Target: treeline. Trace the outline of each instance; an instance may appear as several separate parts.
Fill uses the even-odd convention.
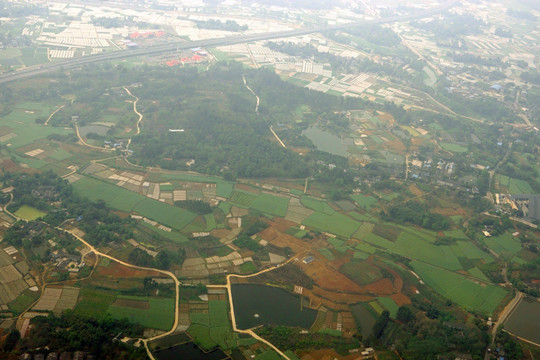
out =
[[[240,32],[248,30],[248,25],[239,25],[236,21],[232,20],[228,20],[224,22],[217,20],[211,19],[206,21],[196,21],[197,28],[202,29],[221,30],[235,32]]]
[[[299,329],[291,328],[283,326],[265,326],[257,329],[257,333],[277,347],[283,350],[291,350],[296,351],[306,349],[325,349],[329,348],[333,349],[340,354],[349,354],[349,350],[360,347],[360,344],[356,338],[347,338],[340,336],[334,336],[324,332],[306,333],[301,333]]]
[[[419,21],[412,21],[411,25],[420,29],[432,32],[437,38],[446,38],[457,37],[467,35],[477,34],[481,32],[481,27],[485,26],[484,22],[474,17],[474,15],[468,14],[458,15],[460,14],[449,14],[451,15],[446,15],[441,19],[438,18],[427,22]]]
[[[396,222],[406,222],[421,226],[427,229],[436,230],[444,230],[449,228],[451,224],[449,220],[442,215],[430,212],[427,205],[414,201],[408,201],[408,202],[391,206],[386,211],[382,211],[381,215],[384,220]]]
[[[17,338],[12,336],[11,348],[17,348],[21,351],[34,351],[38,349],[37,353],[83,351],[92,355],[97,359],[124,359],[137,360],[148,359],[144,348],[137,348],[119,341],[112,340],[119,334],[130,337],[142,336],[144,327],[131,323],[127,319],[121,320],[115,320],[108,316],[99,318],[92,318],[80,316],[69,310],[58,316],[53,315],[35,317],[32,321],[32,329],[24,339],[13,341]],[[7,356],[8,352],[0,352],[0,357],[4,358],[3,354]]]
[[[401,40],[397,34],[389,27],[384,27],[380,25],[367,25],[358,27],[346,28],[343,31],[354,36],[360,37],[368,41],[373,44],[381,46],[396,46],[400,44]]]

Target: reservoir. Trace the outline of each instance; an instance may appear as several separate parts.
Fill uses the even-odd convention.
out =
[[[516,309],[512,312],[509,318],[505,321],[504,326],[506,330],[518,336],[536,343],[540,343],[540,302],[532,300],[524,299],[520,303]]]
[[[175,360],[179,359],[186,360],[197,360],[201,359],[208,360],[221,360],[230,358],[221,350],[217,349],[207,353],[204,353],[197,345],[192,342],[188,342],[183,344],[177,345],[166,349],[155,351],[153,353],[157,360]]]
[[[240,329],[247,329],[262,325],[279,325],[309,329],[314,322],[318,311],[304,307],[301,311],[300,302],[300,297],[292,294],[280,288],[270,286],[255,284],[232,284],[231,289],[237,326]]]
[[[330,153],[331,154],[346,157],[350,156],[347,150],[348,145],[353,145],[352,139],[342,139],[337,136],[326,131],[322,130],[317,127],[312,126],[302,132],[302,135],[306,136],[311,140],[318,150]]]

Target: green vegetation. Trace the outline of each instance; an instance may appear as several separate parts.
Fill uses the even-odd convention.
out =
[[[284,217],[287,211],[289,199],[285,197],[281,197],[275,196],[269,194],[263,193],[258,196],[251,204],[251,209],[252,209],[268,214]]]
[[[46,213],[27,205],[23,205],[13,214],[16,215],[16,216],[26,220],[35,220],[46,215]]]
[[[132,307],[128,305],[115,305],[115,303],[109,306],[108,312],[113,318],[118,319],[126,318],[131,322],[137,323],[147,327],[164,330],[170,330],[173,321],[174,307],[174,299],[118,295],[117,301],[121,299],[132,300],[136,305]]]
[[[502,288],[492,284],[481,284],[474,282],[459,274],[414,260],[410,264],[423,281],[438,293],[470,311],[476,311],[487,314],[493,314],[504,298],[508,295],[508,291]]]
[[[226,350],[234,346],[236,342],[237,336],[232,330],[228,316],[227,305],[226,301],[213,300],[208,302],[208,313],[190,313],[191,326],[189,327],[188,332],[194,339],[197,344],[202,348],[206,350],[212,349],[218,346]]]
[[[331,215],[324,214],[324,213],[315,212],[302,222],[305,225],[322,231],[326,231],[333,234],[338,235],[345,237],[351,237],[354,232],[360,227],[360,223],[342,214],[335,212]]]

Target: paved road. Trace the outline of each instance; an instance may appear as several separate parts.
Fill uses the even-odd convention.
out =
[[[312,33],[336,30],[340,30],[345,28],[366,25],[382,24],[396,22],[403,22],[426,17],[438,14],[447,10],[458,4],[461,0],[450,0],[437,7],[421,11],[410,15],[386,17],[378,19],[355,22],[334,26],[308,28],[268,33],[262,33],[238,36],[238,35],[223,38],[192,41],[177,41],[154,45],[138,49],[117,51],[91,55],[78,58],[64,60],[25,68],[21,70],[0,75],[0,83],[5,83],[58,70],[63,70],[87,64],[119,59],[149,55],[155,55],[183,49],[188,49],[196,47],[212,47],[250,42],[255,41],[290,37],[304,35]]]

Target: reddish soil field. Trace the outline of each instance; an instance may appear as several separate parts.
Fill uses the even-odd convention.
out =
[[[410,304],[411,302],[410,298],[405,295],[401,293],[397,293],[390,296],[396,303],[399,306]]]
[[[288,229],[291,227],[299,225],[297,223],[283,219],[284,218],[276,218],[273,222],[273,224],[277,230],[278,231],[282,233],[283,233]]]

